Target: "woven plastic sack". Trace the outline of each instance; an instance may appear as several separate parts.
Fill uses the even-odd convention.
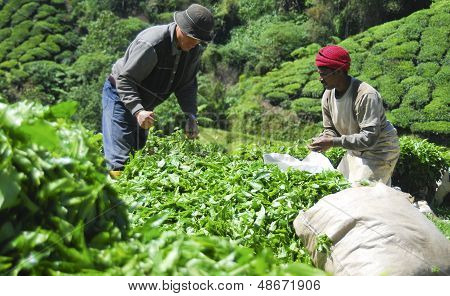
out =
[[[305,212],[300,212],[294,222],[294,227],[297,234],[311,253],[316,266],[336,275],[435,275],[439,274],[450,275],[450,242],[429,220],[412,205],[409,199],[410,195],[391,188],[378,182],[375,186],[350,188],[322,198],[318,203]],[[316,251],[316,242],[318,235],[326,234],[332,240],[331,252],[327,254]]]

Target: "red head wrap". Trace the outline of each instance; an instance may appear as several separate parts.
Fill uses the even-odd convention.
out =
[[[332,69],[342,69],[348,71],[350,67],[351,59],[348,52],[343,48],[339,46],[334,45],[331,45],[321,48],[316,56],[316,60],[315,62],[317,67],[326,67]]]

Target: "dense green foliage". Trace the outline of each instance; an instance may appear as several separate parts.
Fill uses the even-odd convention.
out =
[[[150,137],[147,148],[137,154],[127,167],[118,185],[120,195],[129,203],[133,202],[134,216],[138,219],[131,222],[138,225],[145,222],[145,218],[160,214],[166,214],[169,218],[160,226],[164,229],[181,231],[193,235],[211,235],[228,237],[239,242],[243,245],[256,250],[270,248],[281,262],[305,261],[303,252],[291,224],[300,209],[306,209],[313,205],[319,198],[332,192],[336,192],[348,186],[339,173],[331,172],[314,175],[302,171],[280,172],[277,167],[264,165],[262,159],[262,152],[277,147],[244,147],[233,155],[222,154],[220,147],[204,146],[191,142],[180,141],[178,134],[167,138]],[[308,151],[304,147],[292,148],[290,153],[303,158]],[[279,146],[280,151],[287,149]]]
[[[90,133],[82,127],[68,124],[63,119],[71,116],[76,110],[76,104],[66,103],[45,108],[35,103],[20,102],[15,105],[0,104],[0,245],[0,273],[21,274],[46,274],[52,270],[60,270],[60,265],[67,266],[75,265],[80,269],[93,264],[87,253],[87,246],[104,247],[114,241],[118,241],[126,235],[127,221],[126,210],[111,185],[106,182],[104,162]]]
[[[450,117],[450,102],[448,98],[450,76],[448,72],[450,63],[448,51],[450,18],[449,2],[444,0],[434,3],[430,9],[419,11],[403,19],[378,26],[338,43],[350,52],[352,59],[350,74],[370,84],[379,90],[389,111],[388,116],[395,126],[403,130],[427,136],[433,135],[445,143],[448,138]],[[314,67],[314,57],[320,45],[313,44],[291,52],[296,60],[284,63],[281,67],[270,72],[263,76],[243,77],[235,88],[228,95],[238,101],[231,107],[230,114],[234,120],[233,124],[236,130],[258,133],[266,128],[262,125],[266,116],[270,116],[269,110],[275,105],[283,108],[280,114],[294,112],[300,119],[320,120],[320,100],[323,90]],[[275,128],[271,133],[275,138],[286,139],[298,139],[296,132],[279,133]],[[285,131],[291,131],[299,128],[298,120],[293,120],[285,126]]]
[[[410,137],[401,137],[400,142],[401,152],[399,160],[392,177],[392,183],[401,187],[402,191],[410,193],[417,197],[427,197],[431,200],[436,189],[436,182],[441,179],[443,174],[450,166],[450,159],[445,159],[445,148],[430,143],[426,140],[415,139]]]

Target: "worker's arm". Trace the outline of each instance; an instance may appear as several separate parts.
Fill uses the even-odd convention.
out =
[[[329,91],[326,91],[323,96],[322,101],[322,109],[323,125],[324,129],[322,133],[318,136],[320,137],[324,136],[329,137],[337,137],[340,135],[339,134],[336,130],[334,125],[332,121],[331,115],[329,110],[328,99],[329,95]]]
[[[331,148],[334,144],[335,139],[339,139],[339,134],[335,128],[334,123],[333,125],[331,114],[329,110],[328,100],[330,95],[330,91],[325,91],[322,98],[322,110],[323,124],[324,130],[317,138],[313,138],[313,142],[307,146],[312,151],[320,152],[324,152]]]
[[[153,71],[158,59],[155,49],[149,44],[143,41],[138,41],[134,44],[133,44],[126,62],[118,75],[116,81],[116,85],[120,98],[130,112],[134,115],[139,111],[144,110],[144,108],[138,91],[140,83]]]
[[[186,82],[175,89],[175,93],[178,102],[182,110],[186,114],[191,114],[195,116],[197,115],[197,97],[198,85],[196,76],[199,70],[199,55],[194,60],[188,72],[187,70],[185,74],[189,76],[181,79]]]
[[[377,93],[369,93],[362,96],[360,100],[355,102],[356,118],[360,128],[360,132],[356,134],[342,136],[333,138],[333,146],[340,146],[347,149],[359,151],[368,149],[376,143],[380,134],[381,115],[383,111],[383,108],[381,99]]]

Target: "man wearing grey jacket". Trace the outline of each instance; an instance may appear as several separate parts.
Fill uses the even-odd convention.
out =
[[[155,118],[154,108],[168,98],[174,92],[179,104],[187,119],[185,130],[188,138],[195,138],[199,135],[196,118],[197,110],[197,82],[196,75],[199,69],[201,50],[198,43],[211,41],[214,23],[212,13],[206,8],[197,4],[193,4],[185,10],[174,14],[174,22],[167,25],[154,26],[143,30],[129,46],[124,55],[113,65],[111,74],[104,85],[102,96],[103,113],[102,118],[102,127],[105,158],[113,176],[117,176],[129,158],[131,152],[142,148],[146,141],[146,130],[152,126]]]

